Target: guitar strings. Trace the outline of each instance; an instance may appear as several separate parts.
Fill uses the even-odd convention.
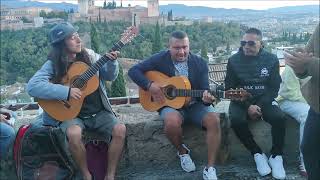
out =
[[[103,55],[97,62],[75,80],[71,85],[73,87],[82,88],[85,84],[105,63],[110,60],[106,55]],[[121,46],[123,43],[120,44],[118,41],[117,43],[115,43],[113,48],[111,49],[115,49],[117,50],[121,49]]]

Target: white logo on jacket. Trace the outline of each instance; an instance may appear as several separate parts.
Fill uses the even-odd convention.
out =
[[[267,68],[262,68],[261,71],[260,77],[264,77],[269,76],[269,72],[268,72]]]

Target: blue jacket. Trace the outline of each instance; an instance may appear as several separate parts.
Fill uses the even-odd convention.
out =
[[[146,90],[150,82],[144,75],[145,72],[150,71],[158,71],[165,74],[170,77],[175,76],[175,69],[169,50],[165,50],[167,51],[162,51],[139,63],[135,65],[129,69],[128,74],[130,77],[137,85]],[[208,69],[207,63],[202,58],[190,53],[188,59],[188,73],[189,77],[188,78],[191,84],[191,89],[204,90],[209,90]]]
[[[67,100],[69,92],[69,87],[61,84],[55,84],[50,82],[54,75],[54,69],[52,61],[48,60],[34,75],[29,81],[27,85],[27,91],[30,96],[42,99],[63,100]],[[108,99],[104,81],[111,81],[117,78],[119,69],[117,61],[109,61],[101,67],[98,72],[97,71],[100,80],[99,87],[99,91],[101,96],[102,102],[106,110],[112,112],[110,103]],[[57,126],[60,122],[51,117],[44,111],[42,115],[43,119],[43,123],[46,125]],[[87,49],[90,59],[92,63],[96,62],[101,56],[93,51],[94,50]]]

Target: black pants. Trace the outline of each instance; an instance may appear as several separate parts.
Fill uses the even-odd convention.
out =
[[[305,124],[303,138],[301,147],[307,172],[308,174],[308,179],[311,180],[319,180],[320,178],[320,113],[316,113],[312,108],[310,108],[307,119]]]
[[[241,106],[233,102],[230,103],[229,111],[232,128],[237,136],[244,145],[251,153],[252,155],[256,153],[262,153],[261,149],[256,143],[253,138],[252,134],[249,129],[248,125],[248,121],[249,117],[248,118],[247,110]],[[285,132],[285,117],[284,113],[280,110],[278,106],[273,105],[265,105],[261,107],[262,115],[263,119],[271,125],[272,127],[271,131],[272,135],[272,143],[273,143],[271,151],[271,155],[282,155],[283,151]]]

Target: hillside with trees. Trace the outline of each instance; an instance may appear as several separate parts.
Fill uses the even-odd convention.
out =
[[[212,24],[202,23],[196,23],[191,26],[177,25],[173,26],[149,25],[142,25],[139,27],[140,35],[128,46],[124,47],[121,53],[121,57],[125,57],[135,59],[145,59],[158,50],[166,48],[170,33],[175,30],[182,30],[188,33],[190,40],[191,51],[195,53],[202,52],[202,57],[207,52],[215,52],[217,47],[238,42],[241,34],[240,25],[235,23],[230,23],[226,24],[217,22]],[[31,77],[42,65],[45,61],[50,47],[47,36],[52,25],[31,30],[31,29],[16,31],[1,31],[1,63],[0,74],[1,78],[0,85],[9,85],[18,82],[24,83],[28,81]],[[75,24],[79,29],[80,36],[87,34],[92,34],[90,41],[91,43],[86,46],[96,49],[99,53],[103,53],[109,50],[114,43],[118,41],[124,29],[131,24],[124,22],[106,22],[94,23],[94,27],[90,23],[80,22]]]

